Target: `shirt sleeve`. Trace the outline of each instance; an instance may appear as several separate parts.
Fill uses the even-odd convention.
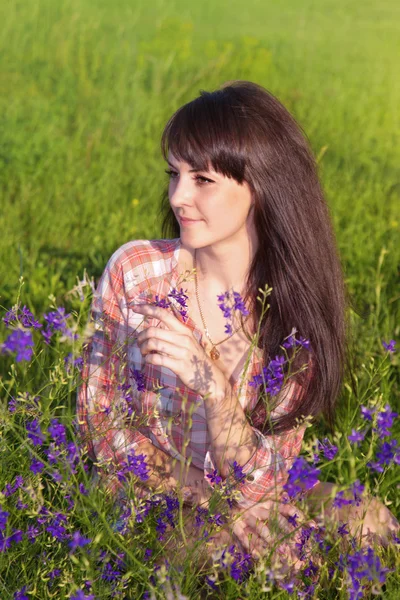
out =
[[[77,411],[79,435],[89,455],[96,467],[100,469],[100,478],[106,489],[114,496],[121,495],[123,484],[115,474],[127,458],[128,452],[134,450],[138,455],[141,445],[150,441],[143,434],[126,424],[126,402],[122,401],[118,385],[122,383],[127,372],[126,349],[128,328],[123,273],[114,253],[109,261],[94,293],[89,324],[91,336],[84,350],[83,359],[82,380],[77,392]]]
[[[267,499],[272,495],[283,493],[283,485],[287,482],[289,469],[300,452],[306,426],[301,425],[281,434],[271,435],[264,435],[255,427],[251,426],[258,440],[257,449],[245,465],[241,465],[245,478],[237,484],[235,500],[242,508],[248,508],[259,502]],[[300,386],[294,382],[290,382],[281,390],[278,408],[273,413],[274,418],[284,412],[288,412],[293,401],[297,396]],[[206,479],[212,487],[216,486],[207,476],[217,470],[210,449],[205,456],[204,469]]]

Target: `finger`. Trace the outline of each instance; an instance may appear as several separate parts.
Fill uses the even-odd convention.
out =
[[[183,333],[188,331],[188,327],[184,324],[176,317],[165,309],[161,307],[148,304],[138,304],[130,303],[129,306],[133,312],[149,316],[158,320],[165,324],[169,329],[177,331]]]
[[[144,341],[139,346],[142,356],[146,356],[150,353],[156,353],[166,355],[172,357],[176,359],[183,359],[185,354],[185,348],[180,348],[177,344],[170,341],[152,338]]]
[[[136,337],[136,341],[139,345],[143,343],[149,339],[157,339],[174,342],[178,339],[178,343],[182,345],[187,343],[188,337],[188,330],[184,334],[180,332],[174,331],[167,329],[161,328],[157,326],[150,326],[141,331]]]

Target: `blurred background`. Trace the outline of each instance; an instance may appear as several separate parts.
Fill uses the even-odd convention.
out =
[[[162,237],[158,215],[161,192],[167,181],[160,149],[160,137],[166,121],[179,106],[197,96],[200,89],[213,90],[229,79],[245,79],[260,83],[278,97],[297,119],[308,136],[319,163],[321,177],[331,211],[349,291],[364,317],[354,316],[354,326],[360,334],[359,355],[374,349],[381,339],[392,339],[400,334],[400,213],[400,163],[399,128],[400,82],[398,75],[400,48],[400,4],[395,0],[282,0],[278,2],[207,0],[195,3],[187,0],[13,0],[0,4],[0,104],[0,230],[0,306],[8,308],[16,302],[21,274],[25,281],[20,299],[36,311],[44,310],[52,293],[60,305],[68,302],[66,294],[86,272],[97,281],[111,253],[128,240]]]

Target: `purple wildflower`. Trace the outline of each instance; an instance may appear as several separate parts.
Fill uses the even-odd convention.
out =
[[[346,568],[350,579],[349,593],[351,598],[363,598],[364,594],[360,594],[365,588],[364,581],[370,581],[382,585],[385,583],[387,574],[391,569],[382,567],[378,556],[374,554],[373,548],[369,547],[368,549],[357,551],[353,554],[342,555],[339,562],[341,569]]]
[[[45,441],[45,437],[41,431],[38,419],[35,418],[31,421],[26,423],[26,429],[28,433],[28,437],[32,442],[34,446],[40,446]]]
[[[303,571],[304,576],[308,577],[312,577],[316,575],[318,571],[318,567],[313,563],[311,559],[310,558],[309,563],[305,569]]]
[[[399,465],[400,461],[400,455],[397,440],[393,439],[388,442],[383,442],[377,451],[375,457],[377,461],[368,463],[366,464],[375,471],[380,472],[384,471],[385,466],[389,466],[393,462]]]
[[[44,469],[45,465],[39,460],[34,457],[31,457],[31,461],[30,470],[35,474],[41,473]]]
[[[222,477],[219,476],[217,471],[215,468],[212,473],[207,475],[206,477],[210,480],[211,483],[217,485],[221,483],[222,483]]]
[[[139,391],[145,391],[145,375],[140,370],[134,369],[130,369],[130,372],[132,377],[136,383],[138,392]]]
[[[159,298],[158,294],[157,296],[156,294],[155,299],[152,303],[152,305],[160,307],[165,309],[170,307],[172,303],[165,298]]]
[[[208,509],[197,505],[196,509],[197,513],[195,519],[195,524],[198,528],[205,524],[205,519],[204,521],[203,517],[208,517],[209,513]]]
[[[29,598],[26,594],[27,587],[26,585],[22,587],[21,590],[14,592],[13,599],[14,600],[29,600]]]
[[[33,354],[33,350],[34,344],[32,334],[30,331],[25,331],[21,329],[16,329],[10,334],[6,340],[2,345],[2,353],[9,352],[16,352],[16,362],[26,361],[30,360]]]
[[[17,322],[18,318],[18,307],[16,306],[6,312],[6,314],[3,318],[3,322],[5,323],[6,327],[9,327],[11,323]]]
[[[382,344],[386,351],[393,353],[395,352],[395,348],[396,342],[395,340],[392,340],[388,343],[382,341]]]
[[[208,576],[206,576],[205,581],[210,588],[214,590],[217,590],[218,588],[215,582],[216,582],[216,579],[212,578]]]
[[[373,415],[375,411],[375,408],[368,408],[364,406],[361,406],[361,413],[364,419],[368,421],[372,421]]]
[[[89,493],[90,492],[86,489],[82,483],[80,483],[79,486],[79,491],[81,495],[87,496]]]
[[[17,400],[15,397],[11,397],[8,403],[8,409],[10,413],[15,413],[17,409]]]
[[[74,552],[76,548],[80,547],[81,548],[90,543],[92,540],[81,535],[79,531],[75,531],[72,536],[71,540],[68,544],[71,550],[71,552]]]
[[[361,502],[361,497],[364,491],[364,485],[361,484],[358,479],[350,486],[350,488],[353,494],[355,502],[355,505],[358,506]]]
[[[58,421],[58,419],[52,419],[51,424],[48,428],[48,431],[57,446],[67,443],[65,426]]]
[[[184,292],[182,287],[178,293],[178,290],[174,288],[168,295],[168,297],[174,298],[179,305],[178,309],[182,317],[184,322],[186,322],[187,318],[187,306],[187,302],[188,296]]]
[[[310,489],[318,482],[318,478],[320,474],[320,470],[312,467],[302,456],[295,459],[295,460],[291,468],[288,472],[289,477],[287,482],[283,487],[290,497],[294,497],[305,488],[306,490]],[[298,484],[300,483],[304,484],[301,486]]]
[[[234,461],[232,466],[233,468],[233,475],[236,480],[240,482],[244,480],[246,476],[244,472],[243,473],[243,468],[236,462],[238,461]]]
[[[60,569],[56,568],[48,573],[48,577],[50,578],[50,580],[56,579],[55,578],[60,576],[62,572]]]
[[[26,533],[26,535],[29,541],[30,541],[33,543],[37,536],[38,537],[39,536],[41,532],[39,528],[38,528],[34,526],[36,525],[32,524],[28,526]]]
[[[21,488],[24,483],[24,480],[22,476],[19,475],[15,477],[14,485],[9,485],[11,484],[7,483],[2,493],[5,497],[8,497],[15,493],[17,489]]]
[[[354,429],[352,429],[352,433],[348,436],[348,440],[358,445],[360,442],[364,440],[365,434],[367,432],[363,431],[357,431]]]
[[[11,323],[20,322],[24,328],[31,328],[38,329],[42,327],[42,326],[34,317],[31,311],[24,305],[22,309],[17,306],[8,311],[3,319],[3,321],[8,328]]]
[[[72,353],[68,353],[64,358],[64,362],[67,373],[70,373],[71,370],[71,366],[78,369],[78,371],[81,371],[83,366],[83,357],[79,356],[78,357],[74,359]]]
[[[121,469],[115,473],[120,481],[127,481],[127,473],[132,472],[136,476],[143,481],[149,480],[149,469],[146,462],[146,456],[142,454],[140,455],[136,455],[134,450],[131,450],[127,455],[127,461],[121,462]]]
[[[350,533],[349,530],[346,529],[348,525],[348,523],[343,523],[343,524],[339,526],[337,531],[340,536],[344,536],[349,534]]]
[[[84,591],[80,590],[77,590],[71,597],[70,595],[70,600],[95,600],[95,596],[91,594],[89,595],[85,595]]]
[[[283,357],[276,356],[267,366],[263,368],[262,373],[253,377],[252,381],[248,384],[253,387],[257,387],[265,382],[265,391],[272,396],[276,396],[281,390],[284,379],[283,368],[286,362],[285,358]]]
[[[285,338],[286,342],[283,343],[282,346],[287,349],[297,346],[301,346],[308,350],[311,350],[311,345],[309,340],[301,336],[298,340],[296,337],[297,329],[294,327],[291,332],[290,335]]]
[[[0,531],[4,531],[4,530],[6,527],[7,521],[9,514],[10,513],[6,511],[2,511],[0,508]]]
[[[228,291],[223,294],[217,296],[218,304],[219,307],[228,321],[232,319],[232,311],[238,311],[244,316],[249,315],[249,312],[245,305],[240,293],[233,291],[232,294]],[[230,334],[232,333],[232,325],[228,322],[225,326],[225,333]],[[228,306],[227,303],[232,304],[233,301],[233,306]]]
[[[346,499],[344,496],[345,491],[341,491],[336,494],[336,495],[333,501],[332,506],[336,508],[341,508],[342,506],[349,505],[353,504],[353,500],[349,499]]]
[[[71,338],[75,337],[72,332],[67,325],[67,319],[72,315],[65,313],[65,307],[59,307],[55,310],[43,315],[45,320],[47,323],[47,329],[41,332],[47,344],[48,344],[53,334],[58,331]]]
[[[317,448],[319,452],[323,452],[325,458],[329,460],[332,460],[336,455],[338,451],[338,450],[337,446],[333,445],[328,438],[324,438],[322,442],[318,440],[317,443]]]
[[[393,422],[396,417],[398,417],[398,413],[392,412],[389,404],[386,404],[385,409],[378,413],[377,420],[377,427],[376,431],[379,433],[380,437],[387,437],[391,435],[390,429],[393,425]]]

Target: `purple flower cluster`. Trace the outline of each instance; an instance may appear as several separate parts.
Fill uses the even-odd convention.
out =
[[[400,449],[398,446],[398,441],[394,439],[384,440],[392,435],[392,429],[395,419],[399,416],[397,412],[392,411],[391,406],[387,403],[384,409],[378,412],[376,408],[369,408],[361,405],[361,414],[364,420],[371,423],[376,415],[376,427],[373,428],[373,431],[378,434],[379,444],[375,456],[375,460],[367,464],[371,469],[377,472],[383,472],[385,468],[393,464],[400,464]],[[366,429],[359,432],[353,430],[351,435],[347,437],[350,441],[357,442],[363,440],[366,433]]]
[[[77,547],[81,548],[85,546],[90,543],[91,543],[92,540],[83,536],[82,535],[79,531],[75,531],[72,535],[71,539],[68,544],[70,548],[72,553],[74,552]]]
[[[368,586],[368,582],[372,582],[376,585],[381,586],[385,583],[387,574],[393,570],[382,567],[379,557],[375,555],[372,548],[367,549],[359,550],[353,554],[341,555],[339,561],[339,569],[342,571],[346,570],[349,578],[348,589],[350,600],[360,600],[365,597],[365,591]]]
[[[34,343],[32,333],[18,328],[11,332],[2,345],[2,353],[16,353],[16,362],[28,361],[32,358]]]
[[[254,565],[254,562],[251,554],[245,553],[241,553],[233,543],[232,545],[224,549],[216,564],[217,569],[223,571],[227,571],[232,579],[239,583],[242,582]],[[215,583],[211,578],[207,578],[208,585],[214,589],[218,589]]]
[[[167,296],[174,299],[178,303],[179,307],[178,309],[181,315],[184,322],[188,321],[187,320],[187,303],[188,295],[185,294],[182,287],[179,292],[176,288],[173,288],[171,292]]]
[[[364,491],[364,486],[357,479],[348,489],[353,497],[349,498],[345,498],[345,494],[346,490],[343,490],[337,493],[333,501],[333,507],[340,508],[346,505],[354,505],[358,506],[361,502],[361,498]]]
[[[400,464],[400,449],[398,446],[398,441],[394,439],[390,439],[392,440],[382,442],[378,448],[375,455],[375,460],[366,464],[373,470],[380,473],[384,472],[385,468],[389,466],[394,463],[398,465]]]
[[[285,338],[286,342],[283,343],[282,346],[287,349],[294,347],[299,346],[303,347],[308,350],[311,350],[311,346],[310,341],[302,336],[301,335],[299,339],[296,338],[296,334],[297,332],[296,328],[293,328],[291,334]]]
[[[9,310],[3,318],[3,322],[5,323],[6,327],[10,327],[12,323],[13,325],[19,323],[25,328],[31,328],[38,329],[42,327],[42,324],[36,320],[32,312],[24,305],[22,309],[18,306],[16,306]]]
[[[76,368],[80,371],[82,370],[83,364],[83,358],[82,356],[78,356],[78,357],[74,359],[72,353],[68,353],[64,358],[64,362],[67,373],[70,373],[71,369]]]
[[[26,585],[22,587],[21,590],[15,592],[13,596],[13,600],[29,600],[29,598],[26,593],[27,589],[27,587]]]
[[[74,594],[70,596],[70,600],[95,600],[95,596],[91,594],[89,595],[85,595],[85,592],[81,590],[77,590]]]
[[[280,391],[283,385],[284,377],[283,368],[287,361],[282,357],[277,356],[265,367],[264,367],[261,374],[255,375],[249,383],[250,386],[255,387],[265,384],[265,393],[268,393],[272,396],[276,396]]]
[[[171,307],[176,308],[181,315],[184,322],[188,321],[187,320],[187,303],[188,295],[184,292],[183,288],[178,289],[172,288],[170,292],[167,294],[167,298],[161,298],[156,294],[154,299],[150,298],[144,298],[144,302],[146,302],[154,306],[157,306],[165,309]],[[176,303],[173,304],[168,298],[172,298]],[[175,307],[177,303],[178,307]]]
[[[76,338],[71,330],[67,324],[67,320],[72,314],[66,314],[65,307],[58,307],[55,311],[51,311],[43,315],[45,322],[46,320],[47,325],[46,329],[42,331],[43,338],[46,344],[49,344],[52,337],[56,332],[60,332],[70,338]]]
[[[41,446],[45,440],[45,436],[41,431],[39,423],[37,418],[33,419],[34,420],[26,422],[26,429],[28,438],[30,439],[34,446]]]
[[[172,528],[175,528],[175,520],[179,506],[179,500],[172,495],[164,494],[164,501],[165,505],[160,515],[156,520],[156,530],[159,534],[159,539],[160,541],[164,539],[164,534],[167,528],[168,523]]]
[[[132,473],[142,481],[146,481],[149,477],[149,470],[146,461],[146,456],[142,454],[140,455],[136,455],[134,450],[130,450],[127,455],[127,460],[121,463],[121,468],[115,473],[120,481],[127,482],[127,473]]]
[[[379,434],[380,437],[389,437],[392,433],[390,430],[393,425],[394,419],[398,417],[398,413],[392,411],[390,405],[386,403],[385,409],[377,414],[377,426],[375,431]]]
[[[318,478],[320,474],[320,470],[311,465],[302,457],[295,458],[295,460],[291,468],[288,472],[288,482],[282,487],[286,491],[290,498],[294,498],[298,494],[305,490],[311,489],[319,481]],[[302,486],[299,485],[300,482]]]
[[[8,483],[7,483],[5,487],[2,491],[2,495],[4,495],[4,497],[8,497],[12,495],[19,489],[23,486],[24,482],[24,480],[22,476],[19,475],[15,477],[14,484],[12,485]]]
[[[364,439],[366,432],[364,431],[357,431],[354,429],[352,429],[352,433],[348,436],[348,440],[353,443],[357,445],[364,440]]]
[[[245,305],[240,293],[234,291],[230,292],[228,291],[223,294],[217,296],[218,305],[228,322],[225,326],[225,332],[229,335],[233,333],[231,321],[233,321],[233,311],[238,311],[244,316],[249,315],[249,312]],[[226,304],[230,302],[230,306]]]
[[[314,455],[314,462],[318,462],[321,458],[320,455],[322,451],[323,456],[328,460],[332,460],[336,455],[338,451],[338,447],[331,443],[328,438],[324,438],[323,441],[317,440],[316,447],[316,452]]]
[[[138,392],[139,391],[145,391],[145,377],[144,373],[137,369],[130,369],[130,372],[132,377],[136,383]]]

